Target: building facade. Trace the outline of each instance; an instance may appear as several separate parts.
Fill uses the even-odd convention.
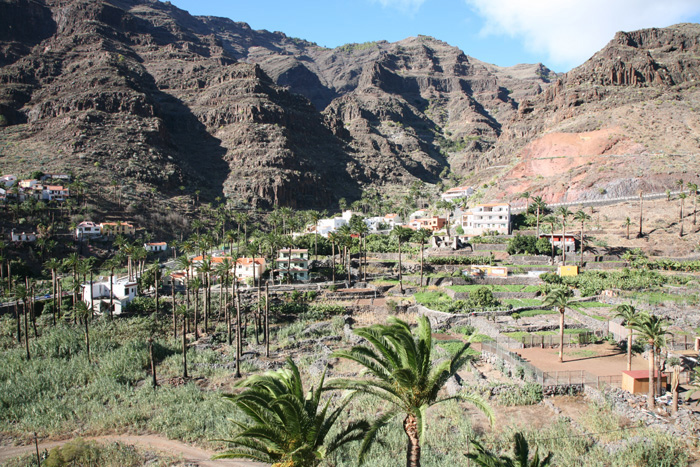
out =
[[[474,207],[470,210],[464,213],[462,217],[462,226],[466,234],[473,235],[481,235],[495,232],[500,235],[506,235],[510,234],[510,229],[511,217],[509,204],[482,204]]]

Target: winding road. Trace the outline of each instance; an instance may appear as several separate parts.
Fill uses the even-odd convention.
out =
[[[269,464],[237,460],[211,460],[215,452],[186,444],[182,442],[165,438],[157,435],[107,435],[95,437],[86,437],[82,439],[104,443],[118,442],[139,447],[152,451],[161,452],[169,456],[181,458],[188,465],[194,465],[202,467],[264,467]],[[4,464],[7,460],[30,453],[35,453],[35,444],[22,446],[6,446],[0,445],[0,465]],[[48,441],[39,443],[40,452],[65,444],[72,440],[64,440],[60,441]]]

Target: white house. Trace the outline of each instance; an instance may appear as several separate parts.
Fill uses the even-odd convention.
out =
[[[0,177],[0,184],[2,184],[5,188],[9,188],[13,186],[17,181],[17,177],[14,175],[7,175]]]
[[[153,242],[149,243],[144,243],[144,248],[149,252],[159,252],[166,251],[167,249],[167,242]]]
[[[110,282],[108,281],[92,282],[92,294],[90,290],[90,283],[82,284],[82,299],[91,309],[94,302],[94,310],[96,313],[109,312],[110,296]],[[120,314],[124,311],[129,303],[136,298],[137,288],[137,282],[128,280],[126,277],[119,279],[114,279],[112,285],[112,291],[111,295],[114,308],[113,313]]]
[[[23,232],[17,232],[13,229],[11,232],[11,238],[12,242],[35,242],[37,238],[36,234],[31,232],[27,233]]]
[[[482,204],[474,207],[470,210],[463,213],[462,220],[462,226],[466,234],[475,235],[480,235],[491,232],[496,232],[502,235],[508,235],[510,232],[510,204]]]
[[[59,185],[50,185],[42,187],[42,199],[50,201],[65,201],[65,199],[69,197],[69,189]]]
[[[96,237],[101,235],[101,229],[99,225],[93,222],[89,221],[84,221],[79,224],[76,228],[76,239],[89,238]]]
[[[25,188],[25,189],[34,187],[35,185],[39,184],[39,181],[34,179],[25,179],[27,180],[22,180],[18,183],[20,188]]]
[[[384,223],[388,225],[390,229],[392,229],[397,225],[403,225],[402,219],[400,218],[398,214],[394,213],[389,213],[391,214],[386,214],[384,217]]]
[[[456,187],[452,188],[441,194],[442,200],[453,201],[459,199],[466,198],[470,196],[474,193],[474,188],[466,186],[462,186],[460,187]]]
[[[357,214],[349,210],[345,210],[340,217],[331,218],[325,219],[320,219],[316,227],[316,232],[320,235],[327,237],[329,233],[337,231],[341,227],[348,224],[353,214]]]
[[[245,257],[236,259],[236,274],[239,281],[244,281],[249,278],[259,278],[265,270],[266,262],[264,258],[260,257],[253,258],[249,257]]]
[[[279,252],[279,256],[276,260],[276,268],[274,271],[282,281],[287,277],[288,273],[293,280],[299,280],[304,281],[309,279],[309,254],[307,249],[281,249]]]

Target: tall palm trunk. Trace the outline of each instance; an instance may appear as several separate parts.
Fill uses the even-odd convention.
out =
[[[182,351],[183,373],[183,378],[188,379],[187,362],[187,347],[186,326],[187,318],[186,314],[183,315],[182,334]]]
[[[195,340],[199,339],[198,325],[199,305],[199,289],[198,286],[195,290],[194,316],[194,328]]]
[[[418,432],[417,420],[414,415],[408,414],[403,422],[404,430],[408,438],[407,443],[406,467],[420,467],[421,447]]]
[[[564,330],[565,322],[564,324],[565,309],[561,308],[563,309],[558,310],[560,311],[560,326],[559,345],[560,349],[559,350],[559,359],[560,363],[563,363],[563,357],[564,335]]]
[[[399,252],[398,261],[398,273],[400,289],[400,293],[403,295],[404,292],[402,280],[402,263],[401,246],[402,242],[401,241],[400,236],[398,236],[398,254]]]
[[[654,392],[654,372],[655,368],[654,359],[655,352],[654,351],[654,341],[649,339],[649,343],[651,347],[649,357],[649,382],[648,395],[647,406],[649,410],[653,410],[655,405]]]
[[[173,337],[177,339],[177,330],[176,309],[176,305],[175,290],[174,285],[171,289],[172,314],[173,332]]]
[[[566,222],[565,218],[563,218],[562,229],[562,236],[561,240],[562,250],[562,265],[566,267]]]
[[[270,353],[269,330],[269,284],[266,284],[265,297],[265,336],[264,336],[266,348],[266,358],[267,356],[269,359]]]
[[[420,258],[420,286],[423,287],[423,283],[424,263],[424,245],[422,241],[421,243]]]
[[[26,297],[23,300],[23,304],[24,326],[24,338],[26,353],[27,360],[30,360],[30,354],[29,345],[28,338],[29,340],[28,321],[28,301]],[[29,291],[26,292],[29,293]]]
[[[113,300],[114,296],[113,291],[113,286],[114,270],[113,267],[110,271],[110,318],[113,319],[113,313],[114,305]]]
[[[86,347],[87,359],[89,363],[90,361],[90,349],[89,328],[89,317],[87,314],[84,316],[85,336]]]
[[[332,282],[335,283],[335,243],[333,242],[331,242],[332,248]]]
[[[204,322],[204,330],[205,334],[208,333],[208,324],[210,308],[211,303],[210,299],[211,289],[210,275],[211,274],[207,273],[206,281],[207,279],[205,294]]]
[[[639,197],[640,214],[639,221],[639,231],[637,237],[639,238],[643,237],[643,225],[642,227],[643,219],[643,194],[644,193],[640,192]]]
[[[633,334],[633,329],[631,328],[628,329],[629,334],[627,348],[627,371],[631,371],[632,354]]]
[[[539,239],[540,231],[540,206],[538,202],[537,206],[536,217],[536,226],[537,234],[536,232],[537,239]]]
[[[235,378],[241,378],[240,365],[242,350],[241,322],[240,303],[240,290],[236,290],[236,311],[237,315],[236,320],[236,365]]]

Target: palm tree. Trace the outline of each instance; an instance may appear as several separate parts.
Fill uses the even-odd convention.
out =
[[[527,200],[526,201],[526,207],[525,212],[527,215],[529,208],[530,192],[528,191],[526,191],[519,194],[519,198]]]
[[[214,270],[212,266],[211,259],[210,257],[204,257],[201,263],[197,268],[198,273],[202,275],[202,277],[205,282],[204,312],[204,329],[205,335],[208,331],[208,323],[210,307],[211,281],[211,274]]]
[[[537,448],[533,457],[529,458],[529,447],[526,439],[520,432],[514,433],[514,457],[512,458],[505,456],[499,456],[489,451],[480,443],[476,441],[471,442],[477,452],[475,453],[466,454],[466,457],[475,462],[477,466],[488,467],[546,467],[551,465],[553,455],[550,451],[547,456],[540,460]]]
[[[559,361],[563,363],[564,327],[564,317],[566,308],[573,308],[575,305],[571,298],[571,291],[566,287],[561,286],[554,288],[547,294],[543,303],[544,306],[556,308],[560,314],[560,318]]]
[[[591,221],[591,216],[586,213],[582,210],[578,210],[574,215],[574,220],[581,222],[581,243],[580,252],[581,256],[580,261],[580,266],[583,267],[583,254],[585,250],[585,241],[584,232],[585,222]]]
[[[637,319],[632,327],[639,333],[641,337],[647,340],[650,346],[649,359],[649,385],[647,405],[649,410],[653,410],[655,405],[654,392],[655,349],[663,343],[665,335],[669,334],[667,329],[668,325],[660,316],[644,314]]]
[[[540,231],[540,215],[546,211],[546,204],[541,196],[537,196],[532,199],[533,204],[536,209],[536,214],[537,236],[539,239]]]
[[[362,439],[369,428],[368,421],[351,422],[330,440],[329,433],[354,396],[345,397],[334,409],[330,410],[330,398],[322,404],[321,396],[324,391],[325,372],[317,386],[309,391],[305,391],[299,370],[291,358],[287,358],[287,368],[252,376],[237,385],[246,389],[240,394],[228,394],[224,396],[247,416],[248,422],[235,423],[240,429],[232,439],[222,440],[233,446],[230,450],[214,456],[215,459],[226,458],[245,458],[287,467],[305,467],[318,465],[331,453],[348,443]]]
[[[346,389],[359,391],[377,397],[386,403],[387,411],[376,420],[365,436],[360,451],[360,463],[380,430],[397,416],[404,415],[403,426],[407,437],[406,466],[411,467],[420,467],[421,448],[420,443],[425,431],[427,408],[450,399],[457,399],[470,402],[478,408],[493,422],[493,412],[481,397],[473,394],[463,394],[453,397],[439,398],[438,393],[449,379],[472,358],[465,354],[470,345],[466,343],[450,358],[436,365],[432,360],[432,343],[431,326],[426,316],[418,318],[418,328],[414,336],[408,324],[394,317],[388,317],[389,325],[377,324],[369,327],[356,329],[355,334],[367,340],[368,344],[358,345],[349,350],[336,351],[333,356],[351,360],[361,365],[372,378],[363,380],[337,379],[329,382],[328,389]]]
[[[56,258],[51,258],[44,263],[44,269],[50,271],[52,276],[52,310],[53,324],[56,325],[57,299],[57,282],[58,278],[57,274],[60,267],[62,263]]]
[[[624,225],[626,228],[626,239],[629,240],[629,229],[631,224],[631,220],[630,217],[626,217],[624,224]]]
[[[338,242],[339,238],[337,234],[333,232],[330,232],[327,237],[332,247],[332,264],[331,262],[332,268],[331,267],[332,276],[332,282],[335,283],[335,246]]]
[[[390,234],[397,238],[398,244],[398,251],[399,255],[398,266],[398,273],[400,289],[400,293],[403,294],[404,292],[402,281],[402,256],[401,247],[402,243],[409,240],[413,232],[412,230],[398,225],[396,225]]]
[[[110,299],[109,308],[110,318],[113,318],[113,313],[114,307],[113,300],[114,296],[113,289],[113,285],[114,273],[115,269],[119,267],[121,263],[121,259],[117,256],[109,259],[104,262],[103,266],[109,269],[110,273],[109,275],[110,279]]]
[[[188,378],[187,364],[187,345],[186,324],[189,318],[190,310],[186,305],[181,305],[177,307],[177,315],[182,316],[182,352],[183,374],[183,378],[186,379]]]
[[[420,257],[421,261],[420,266],[420,286],[423,286],[424,260],[424,246],[427,241],[432,237],[432,231],[425,229],[418,229],[413,235],[413,240],[420,242]]]
[[[76,286],[78,283],[78,269],[81,261],[79,255],[76,253],[71,253],[68,257],[64,259],[63,264],[64,267],[72,271],[73,283],[73,306],[75,307],[78,301],[78,295]]]
[[[565,267],[566,263],[566,243],[565,239],[566,235],[566,222],[568,217],[572,215],[571,211],[565,206],[561,206],[557,209],[556,214],[561,217],[562,223],[562,238],[561,242],[562,248],[562,263]]]
[[[318,221],[322,218],[322,214],[318,211],[312,210],[308,212],[308,221],[314,225],[314,252],[315,260],[318,260],[317,242],[318,232]]]
[[[194,304],[194,313],[193,317],[194,321],[194,328],[195,340],[199,339],[198,325],[199,309],[199,291],[202,287],[203,283],[200,277],[196,277],[190,282],[188,282],[188,287],[194,290],[195,295]]]
[[[230,281],[229,277],[233,268],[233,263],[230,257],[225,257],[216,267],[216,274],[221,278],[220,285],[220,294],[223,293],[224,299],[224,310],[225,320],[227,324],[228,336],[228,344],[231,345],[231,328],[230,324],[229,301],[228,286]]]
[[[441,200],[436,203],[436,208],[444,213],[446,218],[446,230],[448,242],[450,238],[450,214],[455,210],[455,205],[451,202],[447,200]]]
[[[21,301],[23,305],[24,327],[24,338],[26,353],[27,360],[30,360],[29,340],[28,323],[28,301],[30,296],[30,292],[26,286],[20,284],[15,287],[15,298],[16,302]],[[18,330],[19,328],[19,315],[17,315]]]
[[[89,328],[89,319],[92,315],[92,312],[88,306],[85,302],[81,300],[75,305],[73,310],[75,318],[82,321],[84,323],[84,327],[87,359],[90,363],[90,351]]]
[[[627,304],[621,304],[616,307],[614,317],[623,319],[626,326],[629,332],[629,335],[627,345],[627,371],[631,371],[632,351],[634,324],[635,326],[636,320],[639,316],[634,306]]]
[[[553,215],[546,215],[542,220],[543,223],[550,225],[550,235],[551,253],[552,261],[554,260],[555,252],[554,240],[553,240],[555,224],[557,223],[557,218]]]

